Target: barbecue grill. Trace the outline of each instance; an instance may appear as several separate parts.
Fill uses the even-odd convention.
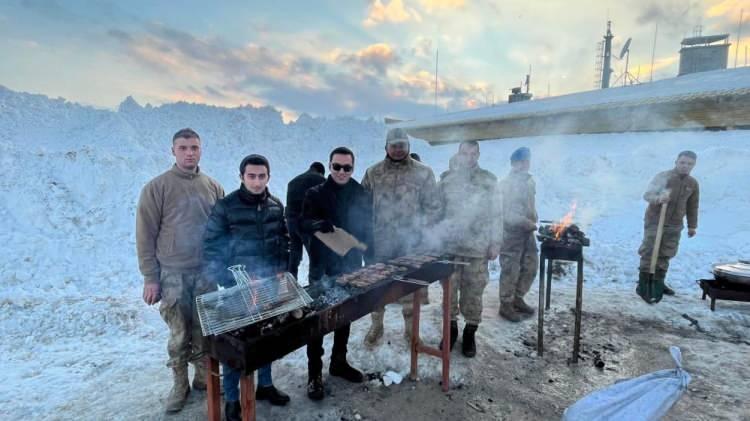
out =
[[[218,360],[242,372],[241,385],[243,415],[247,410],[248,420],[254,412],[254,393],[245,394],[244,390],[254,390],[253,372],[260,367],[274,361],[307,344],[309,339],[326,334],[408,294],[413,293],[435,281],[441,280],[443,287],[443,351],[426,346],[419,341],[419,300],[415,298],[411,350],[411,378],[417,379],[417,353],[426,353],[443,359],[442,388],[447,392],[449,385],[449,347],[448,342],[450,335],[450,276],[453,272],[454,262],[442,260],[433,256],[407,256],[381,264],[368,266],[357,272],[340,276],[330,288],[324,289],[306,287],[312,302],[303,309],[303,315],[300,319],[276,317],[264,320],[234,331],[208,336],[208,346],[210,373],[208,399],[208,414],[210,420],[218,420],[220,414],[218,390]]]
[[[703,292],[702,299],[705,300],[707,295],[711,298],[710,305],[710,310],[715,311],[715,302],[720,299],[725,300],[746,302],[750,301],[750,261],[745,260],[741,260],[735,263],[714,265],[713,269],[714,279],[702,279],[697,281]]]
[[[539,286],[539,300],[537,350],[539,356],[543,356],[544,316],[544,311],[550,309],[552,278],[552,269],[554,260],[573,261],[577,263],[576,307],[573,351],[571,361],[577,364],[580,345],[581,316],[582,308],[583,266],[583,247],[590,246],[590,241],[576,224],[553,223],[539,226],[537,238],[541,243],[540,251]],[[545,265],[546,267],[546,294],[545,291]]]

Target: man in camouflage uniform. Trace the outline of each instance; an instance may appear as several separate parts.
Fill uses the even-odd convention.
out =
[[[659,219],[661,204],[667,203],[665,219],[654,279],[658,282],[664,283],[669,265],[669,260],[677,254],[681,233],[684,227],[684,220],[687,216],[688,230],[688,237],[691,238],[696,235],[698,219],[699,195],[699,186],[697,180],[689,175],[696,163],[697,155],[692,151],[679,152],[674,169],[658,173],[650,183],[643,197],[648,203],[644,218],[644,235],[642,243],[639,249],[640,261],[640,272],[639,277],[641,282],[648,279],[651,259]],[[673,295],[674,291],[664,284],[664,293],[668,295]]]
[[[523,297],[529,290],[536,276],[538,263],[538,251],[534,235],[538,218],[535,206],[535,182],[529,173],[531,153],[527,147],[521,147],[511,154],[511,172],[500,182],[500,191],[502,202],[503,238],[500,251],[501,275],[499,293],[500,303],[499,316],[513,322],[518,322],[531,316],[535,310],[524,302]]]
[[[481,320],[482,310],[482,294],[489,280],[488,261],[497,258],[500,242],[500,220],[498,200],[497,179],[492,173],[479,167],[479,144],[475,141],[467,141],[460,144],[455,167],[442,175],[438,187],[443,210],[443,218],[436,230],[445,236],[443,242],[446,252],[452,255],[452,259],[467,263],[467,265],[458,265],[451,278],[452,293],[451,312],[450,346],[452,351],[458,335],[457,317],[460,309],[466,323],[463,333],[462,344],[462,351],[465,356],[470,358],[476,355],[475,333]]]
[[[216,201],[224,196],[223,188],[214,180],[200,171],[198,164],[201,156],[201,142],[197,133],[190,129],[182,129],[173,136],[172,151],[176,161],[172,168],[149,182],[142,190],[138,204],[136,219],[136,244],[140,270],[144,278],[143,300],[150,305],[161,301],[159,312],[171,331],[167,347],[169,358],[167,366],[173,369],[174,383],[167,400],[166,409],[170,413],[181,410],[190,391],[187,365],[190,361],[196,367],[192,385],[195,390],[206,390],[205,367],[202,358],[205,352],[205,343],[194,304],[196,296],[215,289],[215,285],[201,276],[202,254],[202,237],[207,220]]]
[[[362,186],[371,193],[373,202],[374,258],[375,262],[383,262],[396,257],[424,252],[421,242],[425,228],[433,225],[439,217],[440,205],[434,173],[429,167],[409,157],[409,142],[407,134],[402,129],[393,129],[388,132],[386,140],[386,156],[384,160],[368,168],[362,181]],[[372,346],[383,336],[383,327],[384,307],[372,312],[372,325],[365,339],[366,344]],[[407,339],[411,337],[412,294],[400,299],[405,325],[404,335]]]

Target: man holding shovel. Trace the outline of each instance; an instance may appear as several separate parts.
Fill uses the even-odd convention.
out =
[[[697,155],[692,151],[679,152],[674,169],[657,174],[651,182],[643,197],[649,203],[644,218],[644,237],[638,253],[641,255],[638,287],[635,291],[648,303],[660,302],[663,294],[673,295],[674,291],[664,283],[669,265],[669,260],[676,255],[685,217],[687,217],[688,229],[688,237],[696,236],[699,201],[699,186],[697,180],[689,175],[696,163]]]
[[[371,249],[372,241],[372,204],[369,193],[356,181],[352,178],[355,160],[354,153],[346,147],[339,147],[332,151],[329,158],[330,175],[324,183],[307,190],[302,207],[301,227],[303,232],[311,237],[309,280],[310,286],[314,288],[329,288],[336,276],[359,269],[363,266],[364,250]],[[346,358],[350,327],[348,324],[335,330],[329,374],[360,384],[364,379],[363,373],[349,365]],[[308,369],[307,395],[311,400],[322,400],[325,395],[322,374],[323,336],[310,340],[307,345]]]

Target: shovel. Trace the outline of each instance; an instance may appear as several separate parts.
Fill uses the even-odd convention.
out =
[[[663,280],[658,280],[654,278],[662,238],[666,212],[667,208],[667,203],[663,203],[661,206],[659,219],[650,262],[648,279],[644,282],[639,281],[637,292],[648,304],[658,303],[663,297],[664,284]]]

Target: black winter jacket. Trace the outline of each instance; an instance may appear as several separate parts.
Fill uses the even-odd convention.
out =
[[[302,206],[306,191],[310,188],[323,183],[327,180],[324,176],[312,169],[309,170],[295,177],[288,183],[287,190],[287,202],[286,215],[288,219],[295,219],[300,217],[302,212]]]
[[[315,225],[321,221],[328,221],[333,225],[343,229],[368,246],[368,250],[373,250],[372,223],[372,202],[370,194],[356,181],[352,178],[345,186],[340,186],[329,176],[325,183],[311,188],[307,191],[303,204],[301,227],[302,231],[311,236],[310,257],[310,279],[318,281],[323,275],[334,276],[362,268],[363,256],[362,252],[353,248],[347,255],[340,257],[312,235],[315,231]]]
[[[249,274],[259,277],[266,277],[288,270],[289,238],[284,217],[284,207],[279,199],[269,194],[267,189],[262,195],[254,195],[242,186],[216,203],[207,223],[203,243],[204,275],[209,279],[225,287],[234,285],[234,280],[227,267],[238,264],[243,264]]]

